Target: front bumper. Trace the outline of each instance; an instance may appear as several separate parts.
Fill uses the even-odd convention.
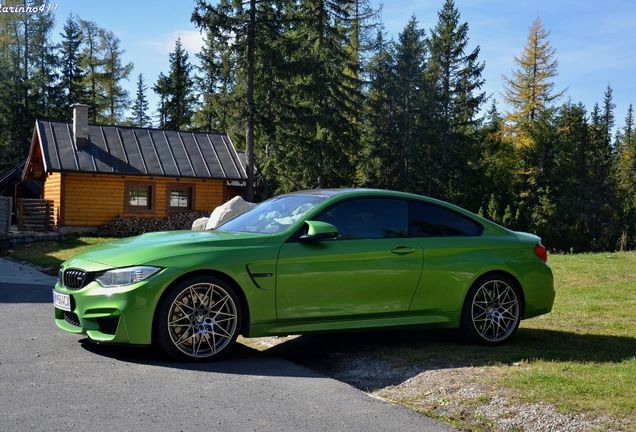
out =
[[[56,282],[55,291],[71,296],[71,313],[55,308],[55,323],[60,329],[73,333],[85,334],[92,340],[102,342],[139,344],[146,345],[152,343],[152,327],[155,308],[162,294],[167,287],[179,274],[175,270],[165,269],[147,279],[127,287],[105,288],[93,281],[79,290],[67,289]]]

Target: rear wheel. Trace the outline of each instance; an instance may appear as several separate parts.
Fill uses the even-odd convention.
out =
[[[155,327],[157,345],[167,354],[177,359],[198,361],[215,360],[226,354],[234,344],[239,332],[242,314],[240,303],[233,289],[225,282],[217,278],[209,276],[198,276],[183,281],[170,288],[158,306]]]
[[[495,345],[503,343],[510,339],[516,332],[520,323],[522,307],[521,296],[518,289],[513,281],[502,275],[488,275],[475,282],[469,291],[464,304],[461,323],[461,328],[465,337],[474,342],[489,345]]]

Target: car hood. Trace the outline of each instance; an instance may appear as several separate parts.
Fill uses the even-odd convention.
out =
[[[259,245],[265,243],[270,237],[269,235],[259,234],[214,231],[172,231],[149,233],[134,237],[127,238],[97,245],[80,254],[75,256],[64,265],[72,266],[74,262],[86,261],[101,264],[107,267],[120,267],[143,264],[167,257],[191,253],[197,251],[205,251],[222,250],[226,248],[230,248]]]

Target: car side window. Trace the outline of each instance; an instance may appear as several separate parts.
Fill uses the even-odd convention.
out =
[[[366,198],[345,201],[334,205],[312,219],[329,223],[337,227],[340,233],[340,239],[370,239],[404,237],[408,235],[407,217],[408,213],[408,202],[398,199]]]
[[[409,204],[409,236],[414,237],[453,236],[476,236],[480,235],[483,229],[481,225],[474,221],[454,211],[430,203],[419,201],[411,201]]]

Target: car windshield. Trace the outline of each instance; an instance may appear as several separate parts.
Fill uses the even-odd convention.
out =
[[[310,195],[286,195],[273,198],[264,202],[250,210],[232,219],[215,229],[221,231],[273,234],[281,232],[285,230],[297,221],[311,209],[326,199],[325,197]]]

